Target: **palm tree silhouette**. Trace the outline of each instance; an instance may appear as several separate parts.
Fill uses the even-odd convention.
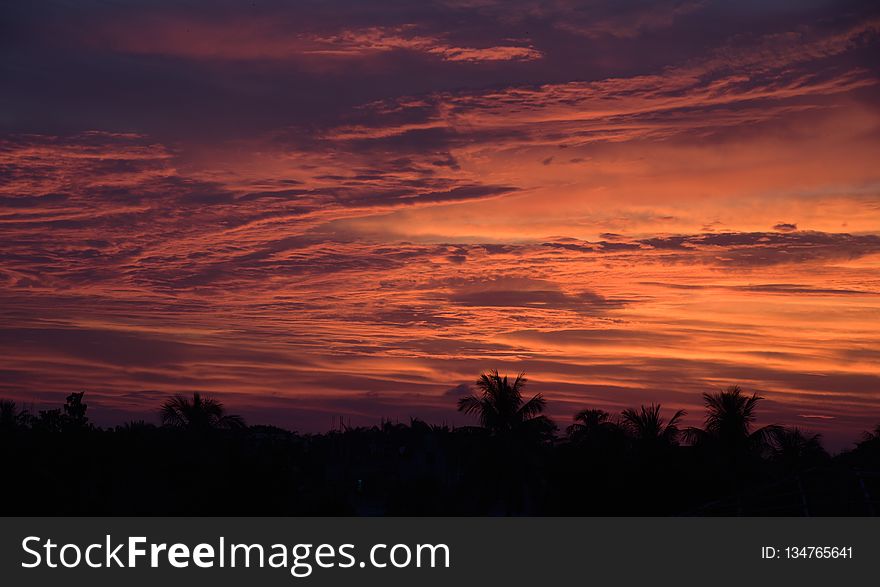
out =
[[[522,390],[527,381],[523,372],[511,382],[506,375],[501,377],[496,369],[486,373],[482,373],[475,386],[483,393],[479,395],[469,395],[458,400],[458,410],[468,414],[477,414],[482,427],[495,434],[504,434],[532,424],[546,424],[550,422],[546,417],[540,415],[546,406],[546,401],[541,394],[537,394],[527,401],[523,401]]]
[[[196,430],[219,429],[234,429],[243,428],[245,424],[241,416],[226,414],[225,408],[221,402],[210,397],[204,398],[196,391],[191,400],[181,395],[176,395],[164,402],[161,407],[160,412],[162,424],[166,426]]]
[[[880,423],[873,430],[865,432],[862,436],[861,440],[857,443],[854,453],[858,454],[860,459],[864,459],[868,455],[868,463],[867,467],[875,470],[880,469]]]
[[[682,417],[686,415],[685,410],[677,410],[667,422],[660,414],[661,404],[652,404],[648,407],[642,405],[639,410],[629,408],[622,412],[623,425],[634,439],[645,444],[673,446],[677,444],[680,433],[678,425]]]
[[[744,394],[739,386],[730,386],[726,390],[716,393],[703,393],[707,414],[703,429],[690,428],[685,431],[685,437],[694,444],[714,444],[730,457],[736,458],[751,454],[760,454],[769,448],[774,434],[778,434],[781,429],[778,425],[770,425],[751,430],[756,418],[755,412],[757,405],[763,398],[755,394],[748,396]]]
[[[517,512],[527,511],[529,502],[538,494],[542,451],[545,446],[543,442],[551,437],[555,426],[548,418],[541,415],[547,403],[540,393],[524,402],[522,390],[527,380],[522,372],[512,381],[506,376],[500,376],[497,369],[481,374],[475,385],[481,393],[460,398],[458,402],[458,410],[468,414],[477,414],[481,427],[492,436],[484,445],[480,475],[481,493],[489,497],[492,507],[511,515]]]
[[[811,466],[828,458],[828,454],[821,445],[821,434],[806,434],[796,427],[790,428],[777,428],[772,434],[772,458],[779,463],[789,472]]]
[[[574,423],[565,430],[570,440],[577,442],[585,442],[589,443],[602,440],[614,435],[621,431],[619,424],[612,420],[609,413],[600,409],[583,409],[574,416]]]
[[[610,423],[610,414],[604,410],[598,409],[584,409],[577,413],[573,418],[575,423],[568,427],[567,431],[569,435],[576,434],[580,432],[587,433],[600,429]]]

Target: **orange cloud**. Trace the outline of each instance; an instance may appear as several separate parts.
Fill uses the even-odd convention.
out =
[[[267,415],[282,424],[322,430],[331,414],[370,424],[383,416],[455,417],[451,394],[485,368],[527,372],[561,419],[586,405],[617,409],[649,400],[699,411],[699,393],[735,382],[766,396],[769,417],[782,424],[803,423],[840,436],[876,423],[880,301],[880,185],[876,72],[858,57],[876,45],[877,21],[737,37],[701,54],[693,49],[678,63],[600,75],[566,58],[578,48],[536,33],[533,43],[496,30],[346,23],[301,31],[289,22],[149,19],[92,34],[92,50],[76,57],[91,65],[112,48],[130,55],[109,59],[143,66],[143,84],[150,99],[139,103],[99,67],[89,86],[77,76],[64,111],[41,111],[50,128],[55,117],[74,128],[122,94],[132,103],[103,120],[158,130],[153,134],[84,133],[7,135],[0,146],[0,353],[5,359],[0,394],[42,405],[87,382],[91,412],[144,416],[168,393],[197,390],[219,393],[237,411]],[[685,17],[685,8],[671,16],[649,11],[640,19],[599,19],[608,27],[583,31],[577,42],[634,42]],[[353,72],[384,54],[408,65],[394,70],[395,82],[336,102],[337,95],[373,79]],[[279,75],[284,66],[333,60],[353,65],[326,80],[321,66],[300,77]],[[237,120],[230,130],[190,126],[192,113],[205,109],[209,123]],[[152,103],[153,80],[170,78],[172,102]],[[240,67],[242,60],[275,61],[274,67]],[[10,99],[24,126],[32,111]],[[414,64],[431,70],[407,86]],[[571,42],[552,15],[553,36]],[[480,67],[449,67],[441,61],[475,62]],[[134,59],[131,54],[162,55],[170,59]],[[275,94],[292,77],[297,88]]]

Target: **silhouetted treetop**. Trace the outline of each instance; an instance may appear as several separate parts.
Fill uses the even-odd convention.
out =
[[[83,402],[84,391],[77,393],[73,393],[67,396],[65,405],[63,406],[64,416],[66,420],[66,424],[74,428],[84,428],[88,426],[88,418],[86,415],[88,405]]]
[[[237,415],[227,414],[224,405],[218,400],[208,397],[202,397],[200,393],[196,392],[191,399],[181,395],[176,395],[170,398],[163,403],[160,410],[162,425],[193,430],[224,429],[236,429],[245,427],[244,419]]]
[[[779,432],[780,426],[770,425],[753,430],[753,426],[756,420],[756,406],[764,399],[756,394],[749,396],[743,393],[739,386],[730,386],[726,390],[715,393],[704,393],[703,397],[707,412],[703,429],[690,428],[685,431],[685,437],[694,444],[713,444],[730,455],[762,452],[770,448],[774,435]]]
[[[492,371],[481,374],[474,394],[458,400],[458,410],[478,417],[482,428],[434,426],[420,420],[384,420],[373,426],[347,426],[327,432],[302,434],[271,426],[245,426],[241,417],[229,414],[221,402],[198,393],[168,397],[159,410],[163,427],[138,421],[106,429],[89,423],[83,392],[69,394],[64,405],[30,416],[12,401],[0,400],[0,455],[9,474],[0,485],[0,501],[6,513],[68,515],[765,515],[876,515],[880,490],[880,425],[853,449],[831,457],[822,447],[820,435],[780,426],[756,427],[761,398],[735,387],[703,395],[707,410],[705,428],[688,430],[694,446],[680,446],[682,409],[674,412],[654,404],[624,410],[618,417],[598,408],[578,411],[565,439],[554,438],[554,425],[544,414],[546,404],[542,395],[524,396],[525,375],[509,378]],[[237,429],[234,433],[208,432],[219,429]]]
[[[653,403],[649,406],[641,406],[639,410],[631,409],[625,409],[622,413],[623,426],[635,440],[646,443],[673,446],[677,444],[680,433],[678,426],[680,421],[687,413],[683,410],[678,410],[667,420],[660,415],[661,405]]]
[[[478,395],[469,395],[458,399],[458,410],[468,414],[476,414],[482,427],[497,435],[510,432],[529,424],[549,424],[549,420],[540,414],[545,410],[546,401],[540,393],[527,400],[523,401],[522,390],[528,380],[522,372],[511,382],[507,376],[500,376],[497,370],[481,374],[475,385],[482,392]]]

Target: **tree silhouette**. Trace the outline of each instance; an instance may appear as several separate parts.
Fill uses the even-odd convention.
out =
[[[66,419],[61,409],[52,409],[48,410],[41,410],[36,418],[32,422],[32,426],[45,432],[58,433],[66,428]]]
[[[635,440],[645,444],[660,446],[673,446],[677,444],[680,433],[678,426],[679,422],[687,413],[683,410],[677,410],[667,422],[660,414],[661,404],[652,404],[648,407],[642,405],[639,410],[631,409],[625,409],[622,413],[623,426]]]
[[[614,442],[619,443],[623,438],[624,431],[616,421],[612,421],[609,413],[600,409],[583,409],[574,416],[574,423],[565,430],[570,441],[580,445],[588,445],[595,448],[602,448]]]
[[[600,409],[584,409],[577,413],[573,418],[575,422],[567,428],[568,435],[585,434],[590,434],[605,427],[611,423],[609,413]]]
[[[828,455],[821,444],[821,434],[806,434],[796,427],[791,428],[777,428],[771,433],[772,457],[776,462],[780,463],[787,472],[792,472],[815,465],[827,459]]]
[[[851,465],[861,469],[880,471],[880,423],[871,431],[865,432],[853,451],[849,456]]]
[[[5,430],[13,430],[25,424],[28,417],[27,411],[22,410],[18,410],[16,403],[11,400],[0,400],[0,429]]]
[[[468,414],[477,414],[482,427],[497,435],[507,433],[534,425],[547,425],[550,421],[541,415],[546,405],[546,401],[541,394],[537,394],[527,401],[523,401],[522,390],[527,381],[524,374],[520,374],[511,382],[506,375],[501,377],[496,369],[487,373],[482,373],[475,386],[483,393],[479,395],[469,395],[458,400],[458,410]]]
[[[542,455],[547,445],[543,441],[551,438],[556,426],[546,417],[541,415],[546,405],[545,399],[540,393],[525,401],[521,392],[527,380],[522,372],[512,382],[506,375],[502,377],[496,370],[481,374],[475,386],[481,393],[460,398],[458,402],[458,410],[468,414],[476,414],[483,429],[489,432],[490,440],[478,447],[480,467],[474,471],[475,485],[480,488],[478,493],[492,505],[487,506],[492,510],[510,515],[527,511],[530,503],[535,500],[541,491],[540,482],[543,463]]]
[[[880,443],[880,424],[878,424],[873,431],[869,431],[864,433],[860,443]]]
[[[62,404],[29,417],[14,401],[0,400],[0,459],[12,474],[0,487],[0,513],[68,515],[376,515],[673,515],[677,514],[742,515],[850,515],[876,512],[877,479],[880,472],[880,425],[853,448],[831,457],[822,449],[820,436],[789,427],[756,425],[761,398],[734,387],[703,396],[707,409],[705,427],[686,431],[696,446],[679,446],[681,412],[652,404],[625,410],[618,416],[596,408],[577,412],[565,439],[554,439],[542,395],[523,396],[525,376],[504,377],[493,371],[482,374],[473,394],[458,402],[458,409],[479,418],[482,427],[444,427],[415,420],[302,435],[271,426],[252,426],[230,434],[212,433],[215,429],[244,427],[241,417],[228,414],[220,402],[199,394],[169,396],[161,407],[162,427],[137,421],[107,429],[89,422],[83,393],[71,393]]]
[[[763,398],[755,394],[748,396],[744,394],[739,386],[732,386],[718,393],[704,393],[703,398],[707,413],[703,429],[690,428],[685,431],[685,438],[695,444],[712,444],[730,458],[742,458],[750,455],[759,454],[770,448],[773,437],[781,428],[775,424],[752,430],[756,418],[755,411],[758,404]]]
[[[234,429],[243,428],[245,424],[241,416],[226,414],[225,408],[221,402],[209,397],[204,398],[197,392],[193,394],[192,400],[181,395],[175,395],[164,402],[161,407],[160,414],[163,425],[167,426],[192,430],[225,429]]]
[[[63,410],[64,425],[69,428],[78,429],[86,428],[88,425],[88,417],[86,416],[87,406],[83,401],[84,392],[68,394]]]

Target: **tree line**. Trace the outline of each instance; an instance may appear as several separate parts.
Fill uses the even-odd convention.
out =
[[[492,371],[481,374],[472,394],[458,399],[457,410],[475,417],[475,426],[433,426],[414,418],[407,425],[388,421],[373,427],[345,427],[320,434],[301,434],[269,426],[249,426],[216,399],[199,394],[170,396],[159,408],[160,426],[138,421],[106,429],[90,423],[83,392],[70,394],[62,408],[29,413],[8,400],[0,401],[0,447],[7,481],[1,485],[3,514],[122,515],[863,515],[877,514],[880,492],[880,427],[862,437],[853,449],[832,457],[822,446],[821,437],[796,428],[756,424],[761,397],[736,387],[703,394],[705,417],[702,427],[682,427],[685,412],[665,410],[657,403],[612,413],[596,408],[583,409],[562,432],[545,414],[546,400],[541,394],[525,397],[526,376],[508,377]]]

